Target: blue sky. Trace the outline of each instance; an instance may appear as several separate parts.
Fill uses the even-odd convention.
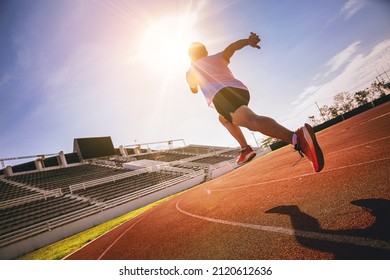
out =
[[[343,91],[354,92],[367,87],[383,69],[390,69],[390,3],[384,0],[276,1],[241,1],[211,0],[191,1],[155,0],[133,1],[74,0],[64,1],[34,0],[1,0],[0,5],[0,130],[0,158],[49,153],[72,152],[74,138],[101,136],[111,136],[115,146],[183,138],[187,144],[196,144],[237,147],[238,145],[219,123],[215,111],[207,107],[203,96],[191,94],[185,81],[185,73],[189,65],[187,46],[194,41],[203,41],[210,53],[220,52],[231,42],[248,36],[250,31],[257,32],[261,38],[261,49],[245,48],[235,54],[230,65],[233,73],[249,87],[251,94],[250,107],[258,114],[272,117],[293,131],[306,122],[309,115],[318,115],[315,101],[321,106],[332,103],[332,96]],[[244,128],[248,143],[256,146],[253,135],[260,141],[263,136],[258,133],[252,134]]]

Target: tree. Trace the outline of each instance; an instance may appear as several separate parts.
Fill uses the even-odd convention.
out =
[[[337,110],[338,115],[339,114],[343,114],[349,111],[354,108],[353,103],[353,99],[351,94],[347,92],[340,92],[335,95],[333,99],[334,101],[334,105]]]
[[[354,99],[357,104],[357,106],[361,106],[369,102],[369,92],[365,90],[357,92],[354,95]]]
[[[321,108],[320,109],[321,114],[325,119],[326,121],[334,118],[338,116],[339,115],[338,112],[339,111],[337,107],[335,106],[329,106],[325,105]]]
[[[333,98],[334,102],[332,106],[324,105],[323,107],[319,108],[323,121],[327,121],[337,117],[338,116],[350,111],[355,108],[363,105],[387,94],[390,94],[390,90],[388,86],[384,85],[383,83],[374,81],[369,88],[367,88],[364,90],[356,92],[353,94],[346,92],[341,92],[336,94]],[[309,116],[308,118],[310,122],[314,125],[322,123],[322,120],[315,118],[315,116]]]
[[[271,137],[267,137],[260,142],[262,143],[261,147],[265,148],[271,145],[272,144],[277,142],[281,140]]]
[[[310,116],[308,118],[312,125],[315,126],[321,123],[321,120],[316,119],[314,115]]]
[[[325,105],[320,108],[319,108],[322,119],[318,119],[314,116],[309,116],[308,118],[311,123],[315,126],[324,122],[332,119],[337,117],[339,114],[338,115],[338,110],[335,106],[331,106]]]
[[[369,91],[371,99],[370,101],[374,100],[385,95],[386,95],[384,88],[384,87],[383,83],[374,82],[371,84],[371,88],[370,86]]]

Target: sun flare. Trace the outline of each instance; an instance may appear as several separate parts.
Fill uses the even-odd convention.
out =
[[[154,21],[144,29],[139,43],[137,57],[140,60],[147,66],[158,71],[166,71],[167,67],[171,68],[190,63],[187,55],[189,44],[197,37],[192,27],[192,23],[190,17],[182,16],[170,16]]]

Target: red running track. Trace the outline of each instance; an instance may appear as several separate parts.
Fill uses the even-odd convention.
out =
[[[175,259],[207,260],[212,259],[226,260],[231,259],[378,259],[390,259],[390,102],[317,133],[317,137],[325,156],[325,167],[321,173],[314,173],[306,157],[293,167],[299,157],[291,147],[285,147],[258,159],[223,176],[195,187],[172,199],[125,223],[88,244],[65,259],[135,259],[139,260],[152,259],[164,260]]]

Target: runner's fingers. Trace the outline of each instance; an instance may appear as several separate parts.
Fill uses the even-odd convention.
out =
[[[250,46],[252,46],[252,47],[260,49],[260,45],[259,47],[258,44],[261,40],[257,34],[252,32],[250,32],[249,41]]]
[[[255,40],[259,42],[261,40],[257,34],[252,32],[251,31],[249,38]]]

